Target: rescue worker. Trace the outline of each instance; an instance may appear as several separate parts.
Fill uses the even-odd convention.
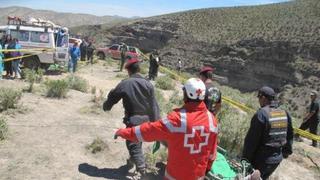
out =
[[[93,55],[95,50],[95,46],[93,45],[92,41],[90,41],[87,47],[87,63],[89,63],[93,64]]]
[[[205,85],[199,78],[192,78],[187,80],[183,87],[184,99],[185,105],[181,108],[175,109],[164,118],[158,121],[146,123],[132,128],[120,129],[116,132],[116,137],[119,136],[125,139],[136,142],[165,141],[168,145],[168,160],[164,179],[169,180],[194,180],[203,179],[208,171],[211,169],[212,163],[215,160],[217,147],[217,133],[218,135],[217,121],[214,115],[208,111],[204,102],[205,94]]]
[[[125,110],[125,114],[123,119],[123,123],[128,127],[133,127],[142,124],[143,122],[152,121],[156,120],[160,118],[160,113],[158,104],[155,98],[154,88],[152,84],[141,76],[140,71],[140,62],[135,58],[128,60],[125,67],[128,72],[129,78],[122,81],[117,85],[115,89],[111,90],[107,97],[107,99],[103,105],[103,111],[110,111],[114,104],[118,103],[121,99]],[[127,139],[126,143],[130,156],[130,158],[127,163],[131,165],[132,160],[136,166],[136,170],[141,174],[145,174],[146,168],[145,160],[142,149],[142,142],[134,142]]]
[[[204,66],[200,71],[199,75],[201,80],[205,83],[206,87],[206,94],[205,99],[204,101],[209,111],[210,111],[216,115],[219,111],[221,108],[221,93],[219,89],[214,86],[213,81],[213,68],[208,66]]]
[[[152,50],[154,51],[150,54],[149,61],[149,80],[155,80],[156,76],[157,78],[158,71],[160,60],[158,52],[156,50]]]
[[[319,105],[317,101],[316,102],[317,96],[317,91],[313,91],[310,93],[311,103],[308,109],[308,112],[303,120],[303,122],[300,126],[299,129],[306,130],[306,129],[310,129],[310,133],[317,135],[317,130],[319,122],[319,116],[318,118],[319,109]],[[313,140],[312,141],[312,146],[317,147],[317,141]],[[296,137],[298,141],[302,141],[302,140],[297,133],[296,136]]]
[[[122,71],[124,64],[126,60],[126,54],[128,50],[128,48],[126,44],[124,43],[123,42],[120,48],[121,55],[120,70],[121,71]]]
[[[258,169],[260,171],[262,179],[266,179],[271,175],[281,162],[283,158],[287,158],[292,152],[293,129],[292,127],[291,118],[287,112],[278,108],[277,102],[275,100],[275,93],[273,89],[269,87],[265,86],[259,90],[258,94],[259,102],[261,107],[254,115],[251,121],[251,124],[245,139],[243,151],[243,158],[247,159],[252,165],[254,169]]]

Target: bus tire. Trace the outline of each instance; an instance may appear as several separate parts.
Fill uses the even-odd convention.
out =
[[[33,70],[38,70],[38,69],[40,66],[40,61],[38,57],[39,56],[28,56],[30,57],[26,57],[22,59],[22,61],[23,67]]]

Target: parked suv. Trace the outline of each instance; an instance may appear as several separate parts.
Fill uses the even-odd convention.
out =
[[[97,55],[99,58],[100,59],[105,59],[105,57],[110,57],[114,59],[121,59],[121,53],[120,49],[121,45],[117,44],[113,44],[112,46],[105,48],[97,48]],[[135,47],[131,46],[126,46],[128,47],[128,51],[126,53],[126,57],[128,56],[136,58],[141,58],[141,54],[139,49]]]

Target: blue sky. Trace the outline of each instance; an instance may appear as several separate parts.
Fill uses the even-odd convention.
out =
[[[60,12],[64,12],[83,13],[92,14],[100,16],[107,15],[117,15],[127,17],[138,16],[145,17],[175,12],[193,9],[215,7],[245,6],[246,5],[257,5],[282,2],[289,0],[0,0],[0,7],[17,6],[22,6],[37,9],[41,9],[52,10]]]

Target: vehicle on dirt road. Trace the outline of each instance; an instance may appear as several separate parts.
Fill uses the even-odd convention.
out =
[[[14,38],[17,38],[23,49],[30,49],[30,51],[23,51],[22,55],[27,57],[22,57],[22,65],[27,68],[36,69],[40,67],[47,68],[51,64],[55,63],[63,66],[67,65],[68,61],[68,48],[69,44],[68,39],[69,37],[68,32],[68,28],[60,26],[55,24],[50,21],[39,19],[31,18],[27,21],[21,20],[21,18],[15,17],[8,17],[8,21],[7,25],[0,26],[0,35],[9,34]],[[39,49],[36,53],[31,50]],[[28,56],[28,55],[36,54],[32,56]],[[40,49],[47,49],[43,51]]]
[[[100,59],[105,59],[106,57],[110,57],[114,59],[121,59],[121,53],[120,49],[121,45],[117,44],[113,44],[112,46],[103,48],[97,48],[96,53],[96,54],[99,58]],[[133,58],[136,58],[141,59],[142,57],[141,51],[137,48],[132,46],[128,46],[128,51],[126,53],[126,57],[129,56]]]

